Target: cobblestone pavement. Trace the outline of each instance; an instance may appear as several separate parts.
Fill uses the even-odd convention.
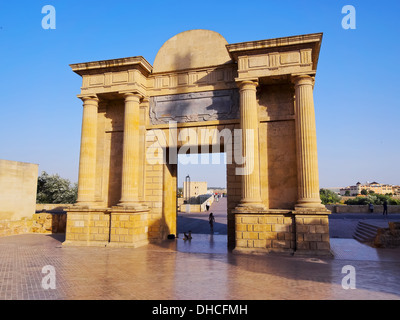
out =
[[[62,236],[29,234],[0,238],[0,299],[154,299],[158,300],[177,299],[209,299],[213,300],[262,299],[400,299],[400,251],[391,249],[382,249],[378,251],[350,239],[332,239],[332,247],[335,253],[335,258],[318,258],[275,255],[261,256],[235,255],[226,250],[226,235],[195,235],[190,243],[178,238],[160,245],[150,245],[136,249],[128,248],[61,247]],[[341,269],[347,265],[354,266],[356,273],[356,289],[343,289],[341,283],[345,275]],[[48,275],[41,270],[46,265],[54,266],[56,289],[46,289],[42,288],[42,280]]]
[[[0,238],[0,300],[23,299],[124,299],[147,300],[212,300],[303,299],[400,299],[400,249],[375,249],[362,244],[352,239],[330,239],[334,258],[321,258],[272,254],[254,256],[233,254],[226,249],[227,238],[225,234],[209,234],[194,234],[191,241],[185,241],[181,238],[170,240],[158,245],[153,244],[139,248],[63,247],[64,235],[48,235],[30,234]],[[342,282],[347,273],[342,273],[343,266],[354,266],[356,289],[343,289]],[[50,273],[42,273],[43,267],[50,265],[55,269],[55,289],[44,289],[42,283]],[[210,229],[207,223],[203,227]]]

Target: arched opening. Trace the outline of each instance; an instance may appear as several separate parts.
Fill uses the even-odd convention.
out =
[[[178,210],[177,227],[177,231],[180,235],[189,230],[196,234],[227,234],[227,202],[226,153],[210,153],[205,154],[178,155],[177,194],[177,206]],[[212,212],[215,218],[212,228],[209,223],[209,216]]]

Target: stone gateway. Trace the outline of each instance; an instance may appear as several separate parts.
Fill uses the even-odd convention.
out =
[[[166,155],[184,146],[189,152],[193,150],[213,152],[221,142],[220,138],[226,137],[220,152],[227,152],[227,157],[234,160],[227,163],[228,227],[228,245],[236,251],[250,253],[279,252],[317,254],[330,254],[328,211],[320,202],[313,87],[322,37],[320,33],[230,44],[218,33],[207,30],[190,30],[172,37],[161,47],[152,66],[141,56],[71,65],[72,70],[82,77],[81,93],[77,96],[83,101],[82,129],[77,204],[68,210],[67,228],[65,245],[104,246],[128,246],[135,247],[166,239],[169,234],[176,234],[176,214],[177,164]],[[163,162],[155,161],[148,155],[159,156],[156,152],[146,152],[159,141]],[[228,155],[239,148],[246,163]],[[216,139],[201,134],[206,131],[222,133]],[[194,132],[195,139],[180,139],[189,132]]]

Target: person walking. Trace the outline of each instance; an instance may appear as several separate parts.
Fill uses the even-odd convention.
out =
[[[373,213],[374,209],[374,205],[371,203],[369,203],[369,209],[370,213]]]
[[[213,232],[213,225],[215,221],[215,218],[212,212],[211,212],[209,216],[209,220],[210,228],[211,232]]]
[[[386,199],[383,204],[383,215],[387,217],[388,211],[388,202]]]

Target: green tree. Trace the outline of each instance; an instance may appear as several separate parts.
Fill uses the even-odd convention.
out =
[[[387,201],[389,205],[398,205],[400,204],[400,200],[391,198],[389,195],[385,195],[373,193],[374,194],[369,194],[365,197],[357,197],[353,199],[349,199],[345,201],[345,204],[350,205],[366,205],[370,203],[374,204],[375,205],[381,205],[386,201]]]
[[[181,187],[179,187],[177,191],[177,197],[179,198],[183,197],[183,188]]]
[[[327,204],[332,204],[340,202],[340,196],[336,193],[330,190],[321,188],[320,191],[320,196],[322,204],[326,205]]]
[[[38,178],[37,190],[37,194],[36,203],[48,203],[52,204],[69,203],[75,203],[77,198],[77,190],[78,188],[76,183],[72,185],[68,179],[61,178],[58,174],[50,175],[43,171]]]
[[[368,193],[368,191],[366,189],[362,189],[361,191],[361,195],[367,195]]]

